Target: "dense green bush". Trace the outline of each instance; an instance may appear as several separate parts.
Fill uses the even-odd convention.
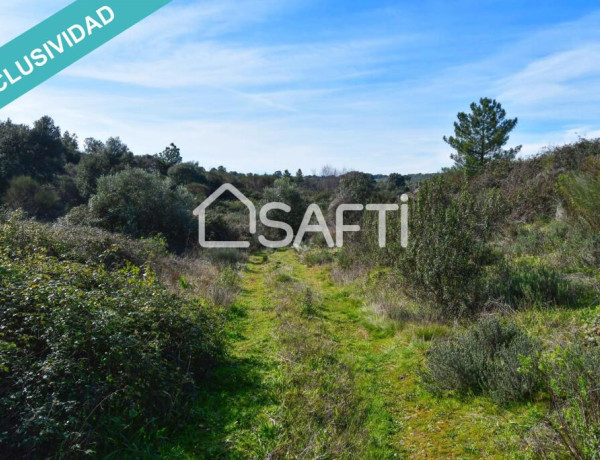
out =
[[[206,184],[207,180],[204,174],[204,169],[193,163],[181,163],[173,166],[168,169],[168,176],[176,185],[199,184]]]
[[[495,222],[502,210],[499,195],[492,191],[478,198],[466,192],[455,194],[451,193],[449,185],[444,178],[440,177],[422,184],[411,208],[409,221],[410,229],[409,245],[407,249],[398,247],[398,242],[390,247],[393,263],[399,268],[404,281],[418,299],[432,302],[441,307],[448,313],[459,314],[480,308],[484,301],[482,297],[485,278],[485,267],[490,264],[493,255],[487,243]]]
[[[586,163],[600,155],[600,139],[588,140],[582,139],[577,142],[545,150],[538,155],[531,158],[508,161],[494,161],[484,167],[477,176],[470,178],[467,184],[472,193],[476,194],[483,190],[494,188],[502,190],[504,200],[507,204],[507,213],[512,221],[531,222],[541,218],[555,218],[557,203],[561,198],[557,184],[561,175],[582,171],[586,169]]]
[[[129,234],[136,237],[146,236],[164,235],[172,246],[180,249],[185,247],[192,238],[196,238],[197,232],[192,213],[195,206],[193,198],[184,188],[176,186],[168,178],[138,169],[128,169],[111,176],[105,176],[98,179],[97,193],[90,200],[89,205],[90,217],[93,224],[111,231]]]
[[[272,187],[266,188],[263,193],[262,203],[280,202],[284,203],[291,207],[291,211],[288,213],[278,210],[271,211],[268,216],[271,219],[287,223],[296,231],[299,227],[301,223],[308,205],[295,182],[290,178],[283,177],[275,181]],[[265,228],[263,231],[273,239],[280,238],[279,236],[275,237],[279,232],[275,230]]]
[[[43,184],[47,184],[57,175],[63,172],[66,158],[71,159],[66,140],[71,138],[67,135],[61,139],[61,131],[50,117],[45,116],[34,122],[32,127],[16,124],[9,120],[0,123],[0,194],[5,191],[8,183],[12,178],[19,176],[28,176]]]
[[[19,237],[11,228],[13,223],[5,221],[0,230],[0,414],[0,448],[7,457],[78,456],[119,452],[125,445],[143,437],[146,444],[152,443],[147,433],[156,433],[185,417],[185,406],[190,400],[193,387],[201,384],[207,370],[223,355],[223,313],[196,300],[174,296],[161,286],[150,271],[131,266],[108,272],[102,265],[85,264],[49,256],[45,248],[37,245],[43,237],[38,235]]]
[[[403,290],[420,304],[436,308],[444,315],[454,317],[498,305],[511,308],[538,305],[579,306],[597,302],[599,292],[594,272],[600,265],[599,232],[589,230],[595,228],[599,212],[596,198],[600,171],[600,140],[582,141],[556,148],[526,160],[502,160],[490,162],[475,175],[466,176],[458,169],[449,170],[420,184],[410,203],[409,224],[409,248],[400,247],[400,219],[392,213],[388,218],[387,249],[377,247],[378,222],[374,213],[366,213],[362,221],[364,232],[347,236],[347,242],[338,255],[337,262],[343,269],[349,270],[360,266],[368,268],[377,265],[397,268]],[[583,224],[575,227],[572,222],[556,220],[558,202],[562,200],[570,216]],[[559,177],[567,173],[558,188]]]
[[[75,261],[86,264],[102,265],[106,268],[121,268],[130,263],[140,267],[148,263],[152,263],[155,258],[167,254],[166,242],[159,238],[136,240],[121,234],[113,233],[93,227],[72,225],[65,220],[60,220],[53,224],[44,224],[29,220],[21,212],[0,211],[0,225],[4,244],[20,248],[23,253],[33,254],[40,252],[61,260]]]
[[[540,381],[535,370],[539,345],[511,322],[505,323],[493,317],[479,322],[464,332],[453,337],[436,342],[431,348],[428,353],[424,379],[428,387],[436,393],[452,391],[462,394],[487,394],[500,403],[505,403],[530,397],[538,390]]]
[[[97,191],[97,183],[99,178],[103,176],[115,173],[134,163],[134,156],[127,146],[118,138],[111,137],[105,142],[91,138],[85,139],[85,151],[75,169],[75,182],[81,196],[87,200]]]
[[[26,176],[18,176],[11,179],[7,190],[3,198],[5,203],[13,209],[22,209],[30,215],[38,217],[55,217],[60,209],[59,198],[55,191],[49,186],[42,186],[37,181],[30,177]]]
[[[352,171],[347,173],[340,177],[338,188],[336,192],[337,201],[341,203],[360,203],[365,204],[372,195],[375,188],[375,181],[373,175],[356,171]]]
[[[582,292],[578,292],[577,286],[567,280],[555,270],[541,264],[535,259],[523,259],[513,263],[502,265],[498,270],[491,282],[493,285],[490,290],[490,294],[493,298],[498,299],[514,308],[524,308],[534,306],[561,306],[572,307],[577,306],[586,300]]]
[[[536,429],[530,441],[534,452],[542,458],[573,458],[585,460],[597,459],[600,451],[600,393],[597,386],[600,381],[600,348],[575,345],[567,348],[559,349],[548,358],[542,367],[545,377],[546,388],[551,398],[551,410],[545,422]]]

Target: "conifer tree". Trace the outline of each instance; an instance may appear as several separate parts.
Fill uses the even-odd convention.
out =
[[[458,167],[465,167],[469,170],[476,170],[490,161],[495,159],[512,158],[520,151],[521,146],[508,149],[502,149],[509,139],[509,133],[517,126],[518,118],[506,119],[506,113],[500,103],[495,100],[487,98],[481,98],[478,104],[474,102],[470,105],[471,113],[469,114],[462,112],[458,113],[458,121],[454,123],[454,136],[444,137],[444,141],[457,151],[450,156]]]

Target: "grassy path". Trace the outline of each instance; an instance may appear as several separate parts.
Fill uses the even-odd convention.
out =
[[[434,398],[419,385],[418,369],[429,341],[439,330],[432,326],[398,325],[375,318],[360,299],[358,286],[332,283],[329,266],[307,267],[293,251],[283,251],[265,255],[252,255],[242,279],[243,290],[232,311],[231,334],[233,345],[230,362],[217,371],[213,383],[203,393],[197,406],[198,423],[191,424],[164,456],[174,458],[361,458],[506,458],[506,452],[514,451],[520,435],[535,419],[535,407],[519,407],[504,411],[483,398],[471,398],[467,401]]]

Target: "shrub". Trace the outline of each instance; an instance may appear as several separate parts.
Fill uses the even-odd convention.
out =
[[[19,176],[12,179],[4,196],[4,200],[7,205],[14,209],[20,208],[30,215],[38,217],[51,217],[56,215],[60,208],[58,195],[48,186],[41,186],[33,178],[26,176]]]
[[[546,389],[550,395],[552,409],[542,425],[538,426],[530,440],[530,444],[536,454],[543,458],[560,458],[597,459],[600,451],[600,394],[598,387],[600,380],[600,348],[594,347],[585,348],[579,345],[557,350],[542,366],[544,372]]]
[[[239,276],[230,265],[221,270],[216,279],[214,280],[209,289],[208,296],[215,305],[220,306],[230,306],[236,298],[239,291]]]
[[[93,223],[108,230],[128,234],[137,237],[163,234],[172,246],[179,249],[184,248],[194,231],[192,212],[194,208],[194,199],[184,188],[175,186],[171,181],[156,174],[137,169],[129,169],[111,176],[104,176],[98,180],[97,193],[90,199],[89,208]]]
[[[239,249],[227,248],[221,248],[219,249],[213,249],[202,252],[203,256],[213,263],[222,266],[235,266],[243,263],[247,260],[248,256],[247,252]]]
[[[428,353],[424,379],[428,387],[435,393],[451,391],[461,394],[486,394],[501,404],[524,399],[532,396],[539,388],[539,377],[533,369],[537,360],[538,344],[524,333],[513,323],[504,323],[495,318],[488,318],[479,322],[461,334],[434,343]]]
[[[61,132],[50,117],[45,116],[34,122],[31,128],[25,125],[18,125],[9,120],[0,123],[0,193],[4,192],[10,179],[22,175],[29,176],[43,183],[48,183],[57,175],[63,172],[65,164],[65,156],[69,156],[64,139],[61,139]]]
[[[191,163],[181,163],[173,166],[168,169],[168,175],[175,184],[180,185],[185,185],[194,183],[201,184],[206,184],[206,179],[202,169],[198,165]]]
[[[109,138],[106,143],[92,138],[85,139],[85,154],[81,156],[80,160],[75,169],[75,183],[82,198],[86,200],[96,193],[98,179],[103,176],[113,174],[118,171],[122,171],[126,167],[132,165],[134,161],[134,156],[127,146],[118,138]]]
[[[74,181],[80,195],[85,200],[89,199],[96,191],[98,178],[110,174],[112,166],[107,156],[98,154],[90,154],[88,155],[83,155],[80,162],[75,169],[75,176]]]
[[[53,224],[42,224],[27,219],[21,212],[0,212],[0,230],[4,244],[20,250],[22,254],[32,255],[40,252],[58,259],[96,265],[101,264],[106,268],[123,268],[129,263],[140,267],[148,263],[152,263],[156,257],[167,255],[166,244],[163,240],[157,239],[135,240],[126,236],[91,227],[72,225],[63,220]]]
[[[285,177],[276,180],[272,187],[264,189],[262,201],[263,203],[279,202],[287,204],[291,209],[289,213],[279,210],[273,210],[268,214],[268,218],[289,224],[295,232],[298,229],[303,219],[307,204],[296,183],[290,178]],[[261,231],[271,239],[283,238],[280,231],[269,228],[265,228]]]
[[[206,372],[223,354],[223,313],[196,300],[174,296],[161,286],[150,271],[131,266],[113,271],[94,265],[56,259],[45,254],[42,248],[21,247],[10,232],[10,222],[0,230],[0,414],[0,448],[7,457],[83,456],[118,452],[124,443],[167,427],[185,417],[185,408],[194,385],[200,385]]]
[[[492,254],[487,244],[494,222],[501,211],[498,193],[491,192],[478,199],[466,191],[454,196],[449,190],[449,186],[443,177],[423,183],[411,208],[409,245],[406,250],[391,243],[390,253],[403,278],[418,299],[432,302],[442,307],[449,313],[471,312],[481,307],[483,303],[482,297],[485,268],[491,261]]]
[[[501,189],[507,205],[507,212],[513,221],[530,222],[542,217],[551,218],[555,216],[557,202],[561,199],[557,182],[561,175],[582,170],[590,159],[598,158],[600,150],[600,139],[588,140],[582,139],[577,142],[549,149],[532,158],[509,161],[497,161],[489,163],[478,175],[470,180],[469,189],[474,193],[491,188]]]
[[[340,177],[337,193],[337,202],[356,203],[365,203],[371,196],[375,188],[375,178],[370,174],[355,171],[351,171]]]
[[[559,306],[573,307],[584,301],[584,296],[578,293],[576,287],[553,269],[542,265],[534,260],[525,259],[509,264],[503,265],[500,269],[498,275],[492,282],[491,295],[514,307],[521,308],[533,306]]]
[[[309,266],[322,265],[334,262],[334,255],[332,251],[325,249],[318,249],[316,250],[312,250],[306,251],[303,255],[303,261]]]
[[[302,289],[300,296],[300,311],[301,315],[309,317],[316,315],[318,311],[316,304],[315,295],[310,287],[306,287]]]
[[[572,173],[561,178],[559,187],[567,209],[572,216],[582,225],[593,232],[600,230],[600,161],[598,161],[598,172],[595,174],[591,173],[585,174],[576,174]]]

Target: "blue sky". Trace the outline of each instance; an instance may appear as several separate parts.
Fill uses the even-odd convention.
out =
[[[173,141],[181,148],[185,159],[209,167],[224,165],[230,170],[261,172],[302,168],[306,174],[325,165],[378,173],[432,172],[450,164],[450,150],[441,137],[450,134],[457,111],[467,110],[469,103],[483,96],[498,98],[510,116],[520,117],[510,143],[524,145],[523,155],[530,155],[547,146],[600,135],[600,5],[594,1],[561,1],[465,0],[451,1],[257,0],[174,0],[170,5],[1,111],[0,117],[27,123],[49,113],[62,128],[76,132],[80,138],[120,136],[136,154],[155,153]],[[5,0],[0,6],[0,43],[4,43],[68,4],[69,0]]]

